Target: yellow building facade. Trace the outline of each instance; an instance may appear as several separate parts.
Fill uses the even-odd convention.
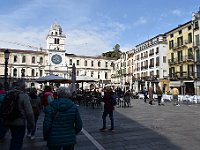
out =
[[[168,44],[168,54],[169,72],[170,86],[173,87],[178,87],[180,92],[180,94],[188,94],[190,95],[195,94],[194,82],[195,78],[195,59],[193,43],[194,31],[192,24],[192,20],[182,25],[180,25],[176,28],[166,33]]]

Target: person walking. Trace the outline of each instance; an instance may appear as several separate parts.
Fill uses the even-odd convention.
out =
[[[104,109],[102,117],[103,121],[103,127],[99,130],[101,131],[105,131],[107,130],[106,125],[106,118],[108,114],[111,122],[111,128],[109,130],[113,132],[114,132],[114,119],[113,115],[114,107],[112,104],[112,98],[113,98],[112,96],[114,95],[112,91],[111,87],[107,87],[106,86],[105,91],[103,99],[104,105]]]
[[[153,95],[154,91],[152,86],[149,87],[149,93],[148,91],[149,95],[149,101],[150,99],[149,104],[152,105],[153,105]]]
[[[25,94],[25,88],[26,86],[24,80],[20,80],[15,83],[15,87],[6,94],[8,94],[13,91],[15,90],[19,92],[18,96],[18,100],[17,102],[18,106],[17,106],[21,115],[17,118],[13,120],[7,120],[6,124],[7,124],[10,130],[11,134],[11,140],[9,150],[21,150],[23,145],[23,141],[25,134],[26,127],[26,123],[27,121],[29,125],[30,123],[30,128],[33,129],[35,125],[34,124],[34,116],[32,108],[30,101],[30,98],[26,92]]]
[[[127,90],[124,95],[124,107],[129,107],[130,106],[130,102],[131,96],[130,90]]]
[[[172,87],[172,93],[173,101],[173,105],[178,106],[180,106],[178,99],[179,91],[175,86],[173,89]]]
[[[34,87],[33,90],[32,88],[29,95],[31,99],[31,103],[34,115],[34,120],[35,124],[34,129],[31,129],[31,127],[28,123],[27,126],[27,131],[28,129],[27,133],[27,137],[31,139],[31,140],[35,139],[36,126],[37,124],[38,118],[40,114],[41,108],[42,110],[40,98],[37,96],[37,91]]]
[[[144,88],[143,91],[144,98],[144,102],[147,103],[147,99],[148,99],[147,95],[148,95],[146,88]]]
[[[49,150],[61,150],[62,147],[63,149],[64,150],[74,150],[74,147],[76,143],[76,135],[81,131],[82,127],[82,122],[77,105],[73,103],[71,99],[68,98],[71,97],[71,92],[69,88],[65,87],[59,87],[57,90],[58,99],[53,101],[48,105],[50,106],[45,109],[45,115],[43,123],[43,134],[44,140],[48,141],[47,142],[47,146]]]
[[[163,94],[161,89],[159,85],[157,85],[156,88],[156,92],[158,99],[158,105],[161,105],[161,101],[162,95]]]

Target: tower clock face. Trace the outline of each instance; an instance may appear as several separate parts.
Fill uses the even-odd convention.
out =
[[[55,64],[60,64],[62,61],[62,57],[60,55],[56,54],[51,57],[51,61]]]

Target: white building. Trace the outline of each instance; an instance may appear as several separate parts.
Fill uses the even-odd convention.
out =
[[[10,56],[8,62],[8,68],[7,75],[8,73],[8,78],[7,82],[11,85],[13,81],[22,78],[28,82],[28,86],[34,86],[41,89],[41,85],[37,84],[35,81],[38,77],[45,76],[51,74],[58,75],[66,78],[66,77],[70,78],[71,76],[73,62],[76,67],[76,75],[85,75],[91,77],[98,78],[100,82],[96,86],[103,86],[106,84],[110,84],[111,78],[111,69],[112,69],[111,65],[114,60],[105,58],[101,56],[80,56],[73,54],[68,54],[65,49],[65,41],[66,37],[63,33],[60,24],[54,23],[50,28],[49,32],[46,38],[47,44],[47,49],[31,50],[8,49]],[[4,55],[4,51],[7,49],[0,48],[0,74],[1,78],[0,82],[4,83],[4,72],[5,66]]]
[[[167,86],[168,82],[166,83],[167,78],[168,74],[168,57],[167,59],[168,54],[167,47],[167,43],[165,35],[161,34],[160,34],[142,43],[137,45],[133,50],[131,50],[133,54],[133,60],[128,61],[133,63],[132,64],[133,73],[132,77],[132,81],[134,89],[136,92],[141,91],[144,86],[148,88],[149,86],[154,85],[160,83],[161,87],[161,88],[165,88]],[[164,91],[167,89],[163,89]],[[130,56],[130,51],[129,54]]]

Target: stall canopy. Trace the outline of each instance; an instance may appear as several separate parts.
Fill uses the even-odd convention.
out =
[[[36,82],[41,83],[49,82],[60,83],[70,83],[71,81],[71,80],[64,78],[60,76],[54,75],[46,75],[48,76],[40,77],[36,80]]]

